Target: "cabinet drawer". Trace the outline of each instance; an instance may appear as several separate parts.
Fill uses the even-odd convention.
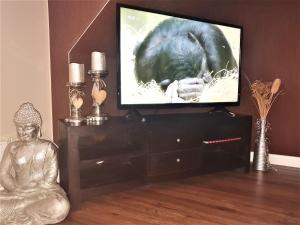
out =
[[[242,144],[242,140],[238,141],[239,140],[231,142],[216,143],[208,144],[204,144],[203,148],[203,170],[205,173],[232,169],[246,166],[248,162],[250,153],[245,149],[244,149]]]
[[[150,155],[149,160],[148,172],[148,176],[164,175],[165,174],[177,173],[186,171],[191,170],[195,170],[201,167],[201,163],[200,150],[196,149],[198,150],[182,151],[177,151]]]
[[[138,155],[134,157],[126,157],[102,158],[98,159],[81,161],[80,164],[80,187],[83,189],[98,186],[105,185],[113,183],[120,182],[136,178],[141,178],[145,175],[146,155]]]
[[[203,129],[203,138],[204,140],[209,139],[225,139],[239,137],[247,137],[248,135],[248,131],[247,126],[251,126],[251,121],[243,120],[239,118],[232,117],[224,118],[220,118],[216,117],[218,118],[209,121],[209,124],[206,124],[205,129]]]
[[[201,132],[197,131],[197,129],[189,127],[180,124],[171,125],[161,126],[154,131],[151,132],[151,136],[149,145],[152,153],[158,153],[165,152],[174,151],[182,149],[189,149],[193,148],[200,147],[202,143],[202,137]]]
[[[81,135],[78,139],[78,143],[79,155],[81,160],[88,160],[96,158],[112,156],[122,154],[129,154],[136,151],[142,151],[142,137],[139,131],[136,127],[128,125],[121,125],[117,126],[106,126],[100,127],[103,129],[95,129],[94,132],[90,132],[85,135]]]

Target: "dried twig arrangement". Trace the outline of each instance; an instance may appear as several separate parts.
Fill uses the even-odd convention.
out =
[[[252,95],[252,96],[256,101],[256,105],[261,119],[266,119],[267,116],[271,107],[276,99],[281,93],[282,95],[282,91],[279,91],[280,86],[282,81],[278,78],[271,82],[263,82],[259,80],[255,80],[252,84],[250,81],[250,88]]]

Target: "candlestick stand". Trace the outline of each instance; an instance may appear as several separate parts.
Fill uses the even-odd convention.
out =
[[[65,119],[65,122],[67,122],[73,125],[77,126],[84,122],[85,118],[82,117],[81,112],[81,107],[83,103],[83,99],[84,93],[82,89],[83,85],[85,85],[85,83],[67,83],[67,85],[65,85],[69,87],[69,101],[70,117]]]
[[[101,105],[105,99],[106,97],[106,91],[103,89],[107,86],[102,78],[106,76],[108,73],[107,71],[103,71],[99,70],[95,71],[89,70],[88,73],[91,76],[93,84],[92,93],[91,93],[93,100],[93,107],[91,115],[87,116],[86,120],[88,125],[89,124],[94,124],[99,125],[103,123],[104,121],[108,119],[108,114],[102,112],[101,109]]]

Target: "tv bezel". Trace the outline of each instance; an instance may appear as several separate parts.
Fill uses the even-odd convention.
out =
[[[240,106],[241,94],[241,79],[242,53],[243,31],[243,27],[241,26],[223,22],[191,16],[176,13],[154,9],[120,3],[116,3],[116,16],[117,30],[116,34],[117,34],[116,38],[117,42],[117,103],[118,109],[144,109],[167,108],[171,108],[194,107],[223,107]],[[238,89],[237,96],[237,102],[216,102],[200,103],[202,102],[196,103],[164,103],[158,104],[160,103],[142,104],[127,104],[121,103],[121,47],[120,18],[121,8],[125,8],[130,9],[159,14],[197,21],[202,22],[210,23],[240,29],[240,37],[239,60],[238,64],[239,66]]]

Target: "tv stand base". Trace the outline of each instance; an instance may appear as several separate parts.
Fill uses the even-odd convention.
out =
[[[127,113],[126,112],[125,117],[127,120],[134,121],[140,121],[144,122],[145,119],[141,113],[136,109],[129,109]]]
[[[216,107],[214,108],[207,113],[212,114],[220,113],[225,114],[231,117],[235,117],[236,115],[236,114],[228,110],[227,108],[223,107]]]

